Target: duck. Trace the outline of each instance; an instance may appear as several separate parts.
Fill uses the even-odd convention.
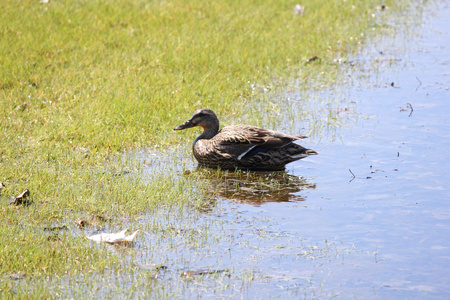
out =
[[[219,120],[215,113],[210,109],[203,108],[195,111],[191,117],[184,123],[173,128],[175,130],[182,130],[198,126],[202,128],[203,132],[194,140],[192,148],[194,157],[198,162],[199,166],[229,170],[278,171],[283,171],[288,163],[299,160],[312,155],[317,155],[318,152],[304,147],[294,142],[307,138],[306,136],[294,136],[250,125],[233,125],[227,126],[219,130]]]

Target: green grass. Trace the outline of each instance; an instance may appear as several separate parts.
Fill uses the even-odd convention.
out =
[[[0,69],[0,181],[7,186],[0,190],[0,285],[0,296],[15,287],[8,275],[23,274],[36,280],[66,275],[74,276],[124,268],[115,256],[102,247],[92,247],[83,237],[90,232],[104,228],[138,227],[140,215],[192,203],[201,207],[202,193],[195,188],[195,176],[181,176],[175,171],[145,179],[142,173],[142,161],[124,152],[139,149],[167,149],[181,143],[188,151],[196,130],[174,135],[172,128],[187,119],[196,108],[205,107],[213,109],[228,122],[245,119],[247,123],[276,125],[270,120],[260,121],[268,112],[255,112],[255,102],[268,100],[252,90],[251,85],[270,87],[272,92],[283,91],[296,80],[299,89],[314,85],[318,88],[334,84],[342,67],[332,62],[336,58],[344,58],[357,49],[368,29],[374,26],[372,14],[379,14],[373,1],[347,0],[301,1],[306,8],[304,16],[295,16],[292,11],[297,1],[145,1],[51,0],[47,5],[34,1],[0,1]],[[21,193],[26,188],[30,189],[33,203],[28,207],[8,205],[9,199]],[[35,291],[27,296],[38,297],[48,295],[47,288],[29,279]],[[67,231],[57,232],[55,240],[43,227],[67,224]],[[396,1],[386,1],[391,12],[407,6]],[[90,220],[90,225],[84,230],[77,229],[75,222],[79,220]],[[307,59],[315,55],[321,59],[308,64]],[[95,216],[107,217],[107,222],[96,221]],[[131,219],[130,224],[123,224],[123,218]],[[154,157],[150,163],[158,162],[159,157]]]
[[[190,112],[199,107],[210,107],[222,115],[241,113],[243,103],[251,101],[250,84],[271,85],[275,77],[289,78],[301,72],[303,81],[321,71],[333,74],[336,68],[329,64],[336,56],[354,49],[364,31],[369,25],[376,6],[369,1],[308,1],[302,4],[307,7],[304,17],[294,17],[292,9],[295,2],[263,1],[230,1],[217,3],[210,1],[173,2],[169,1],[124,1],[119,4],[113,1],[54,1],[42,6],[33,1],[6,2],[0,4],[3,12],[1,32],[0,61],[3,71],[0,76],[1,97],[7,100],[1,108],[2,133],[8,142],[15,142],[26,148],[40,148],[44,145],[72,148],[78,146],[119,151],[124,148],[175,143],[178,138],[169,129],[186,118],[186,110]],[[306,59],[314,55],[320,56],[322,63],[305,64]]]

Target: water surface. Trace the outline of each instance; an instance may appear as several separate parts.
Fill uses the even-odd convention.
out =
[[[450,7],[444,5],[438,15],[429,17],[419,39],[402,38],[397,41],[377,41],[364,49],[363,53],[355,58],[354,63],[358,66],[376,63],[389,65],[375,74],[365,74],[369,77],[361,84],[355,81],[348,95],[354,104],[350,107],[358,112],[357,122],[339,131],[339,139],[334,142],[328,142],[323,139],[314,147],[321,155],[294,164],[292,174],[307,175],[317,188],[301,191],[306,200],[303,207],[295,210],[281,205],[252,208],[279,221],[280,226],[309,240],[320,242],[331,237],[338,241],[353,244],[355,248],[374,255],[348,255],[342,263],[325,264],[312,270],[316,284],[321,283],[320,293],[323,297],[342,293],[342,298],[423,299],[440,298],[444,299],[450,297],[450,194],[448,186],[450,179],[448,172],[450,155],[450,35]],[[354,78],[361,69],[349,73]],[[299,264],[295,269],[303,269],[304,265]],[[352,113],[343,110],[341,114]]]
[[[438,12],[430,13],[422,26],[415,26],[413,31],[399,30],[396,36],[377,37],[349,62],[346,84],[317,92],[323,99],[314,103],[317,109],[337,120],[338,125],[327,129],[320,135],[313,135],[306,145],[321,154],[288,165],[287,176],[260,179],[231,176],[217,178],[206,173],[200,184],[210,191],[210,201],[204,204],[202,213],[193,220],[159,221],[161,228],[169,233],[165,248],[152,249],[152,254],[144,251],[160,233],[148,234],[138,250],[137,262],[157,261],[158,256],[169,267],[155,283],[177,290],[180,298],[237,298],[266,299],[270,298],[411,299],[446,299],[450,297],[450,193],[449,189],[450,129],[450,6],[442,3]],[[295,91],[284,94],[277,100],[291,110],[301,109],[292,102],[307,101],[311,91]],[[180,281],[180,272],[202,268],[221,270],[218,274],[201,275]],[[302,123],[284,126],[293,131],[302,131]],[[197,242],[186,244],[187,235]],[[206,227],[209,232],[205,236],[199,230]],[[144,218],[141,223],[152,222]]]

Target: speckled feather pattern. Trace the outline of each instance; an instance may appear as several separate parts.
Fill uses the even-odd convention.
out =
[[[227,126],[211,139],[199,139],[193,148],[194,155],[200,165],[209,166],[218,166],[224,169],[232,169],[236,168],[259,170],[283,170],[285,165],[290,162],[301,159],[297,157],[300,154],[305,154],[304,157],[308,156],[305,148],[292,142],[300,138],[289,136],[279,132],[268,130],[253,126],[245,125],[236,125],[232,126]],[[261,146],[270,150],[265,153],[261,152],[255,155],[248,157],[244,156],[239,160],[239,156],[255,146]]]
[[[317,153],[316,151],[305,148],[294,142],[306,137],[300,136],[292,136],[276,131],[269,130],[254,126],[248,125],[237,125],[227,126],[218,132],[219,125],[219,121],[213,112],[208,109],[202,109],[196,111],[192,117],[184,124],[178,126],[174,129],[179,130],[199,126],[203,127],[204,131],[194,142],[193,147],[193,153],[200,166],[219,167],[223,169],[236,169],[265,170],[269,171],[284,170],[286,164]]]

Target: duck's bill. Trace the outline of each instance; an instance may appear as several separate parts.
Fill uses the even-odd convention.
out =
[[[191,121],[189,120],[183,124],[177,126],[172,130],[181,130],[193,127],[193,125]]]
[[[305,153],[308,155],[317,155],[320,154],[316,151],[311,149],[307,149],[307,151]]]

